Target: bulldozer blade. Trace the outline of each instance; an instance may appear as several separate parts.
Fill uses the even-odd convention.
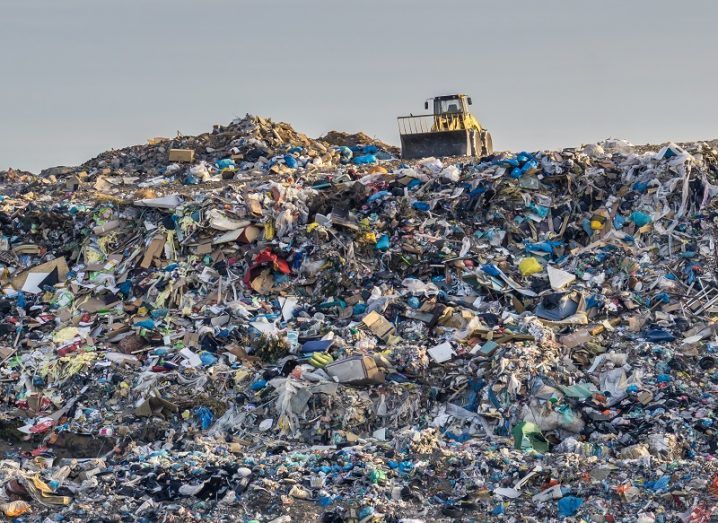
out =
[[[433,156],[439,157],[450,156],[465,156],[473,154],[472,147],[472,136],[470,131],[466,130],[459,130],[455,131],[447,131],[409,134],[401,136],[401,153],[403,159],[415,159]]]

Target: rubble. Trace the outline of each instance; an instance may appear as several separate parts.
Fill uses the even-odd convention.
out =
[[[616,140],[558,151],[503,153],[486,158],[398,160],[396,150],[361,135],[333,134],[316,141],[281,123],[249,115],[204,135],[154,138],[144,145],[109,151],[77,167],[46,170],[39,176],[20,171],[0,172],[0,281],[3,287],[0,351],[2,445],[0,511],[28,522],[45,520],[381,521],[707,521],[717,516],[718,476],[716,427],[718,282],[716,278],[718,152],[711,142],[641,148]]]

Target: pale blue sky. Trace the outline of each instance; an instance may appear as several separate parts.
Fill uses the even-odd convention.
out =
[[[472,95],[474,112],[492,132],[497,149],[534,149],[577,145],[614,136],[638,143],[718,138],[717,1],[630,0],[584,1],[577,0],[411,1],[374,0],[358,2],[299,0],[0,0],[0,170],[10,166],[36,171],[52,165],[75,165],[109,148],[144,142],[150,136],[199,133],[249,112],[292,123],[297,129],[315,137],[331,129],[362,131],[397,144],[396,115],[423,112],[423,100],[429,96],[460,91]]]

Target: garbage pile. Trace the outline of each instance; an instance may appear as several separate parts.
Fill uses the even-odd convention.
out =
[[[312,140],[285,125],[250,115],[205,135],[152,140],[146,145],[108,151],[80,166],[49,169],[38,176],[20,171],[3,172],[0,205],[0,375],[2,382],[0,512],[27,521],[430,521],[575,521],[706,522],[717,516],[718,297],[716,228],[718,185],[718,150],[708,142],[640,148],[617,140],[557,151],[403,162],[384,144]]]

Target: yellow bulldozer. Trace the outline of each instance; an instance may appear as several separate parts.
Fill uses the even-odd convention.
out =
[[[481,157],[493,154],[492,136],[469,111],[468,107],[472,104],[471,98],[463,94],[455,94],[430,98],[424,103],[427,111],[431,102],[433,106],[433,114],[416,116],[412,115],[398,117],[402,158],[413,159],[431,156],[474,156]]]

